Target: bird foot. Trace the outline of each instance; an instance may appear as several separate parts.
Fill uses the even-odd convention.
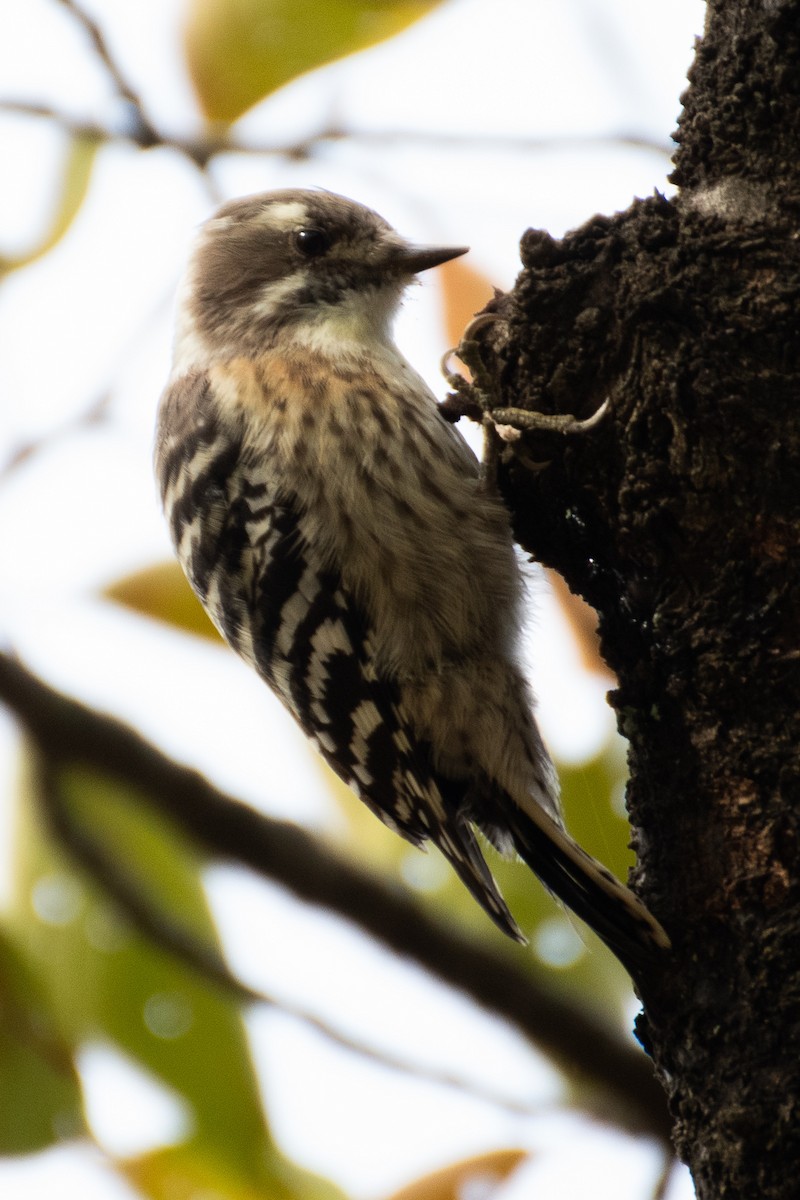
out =
[[[481,313],[469,323],[458,346],[447,351],[441,361],[441,370],[447,382],[456,394],[459,413],[494,428],[501,440],[508,442],[518,441],[526,432],[553,432],[568,436],[587,433],[601,422],[610,407],[608,399],[587,419],[579,419],[572,414],[546,413],[513,407],[498,406],[495,402],[498,389],[486,366],[482,352],[482,346],[476,335],[490,324],[503,319],[498,313]],[[471,381],[459,372],[451,370],[449,364],[452,357],[457,357],[468,369],[472,377]]]

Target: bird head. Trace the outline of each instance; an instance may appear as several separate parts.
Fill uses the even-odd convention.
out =
[[[183,304],[193,329],[211,349],[239,354],[258,354],[281,338],[314,344],[318,350],[342,351],[347,345],[388,339],[390,324],[405,286],[419,273],[466,253],[463,247],[417,246],[406,241],[376,212],[331,192],[287,189],[229,201],[202,227],[191,263]]]

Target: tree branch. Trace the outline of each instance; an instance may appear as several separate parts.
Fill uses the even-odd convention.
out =
[[[412,145],[431,150],[476,152],[503,151],[520,154],[549,152],[567,149],[596,149],[598,145],[617,146],[648,151],[669,159],[671,148],[669,144],[635,134],[585,135],[550,137],[530,137],[496,134],[463,134],[427,129],[399,129],[371,130],[330,125],[296,142],[267,144],[240,140],[224,132],[197,138],[182,138],[161,132],[148,122],[143,128],[137,120],[131,128],[120,130],[99,122],[81,121],[49,105],[6,97],[0,100],[0,112],[52,121],[72,137],[101,142],[132,142],[140,148],[166,147],[184,155],[202,170],[217,155],[239,155],[263,157],[279,157],[296,161],[306,161],[327,145],[343,141],[370,146]]]
[[[92,18],[73,0],[58,0],[87,34],[96,55],[105,69],[119,98],[124,102],[133,119],[133,129],[130,134],[141,146],[153,146],[160,143],[160,135],[145,114],[142,98],[126,78],[111,52],[102,30],[98,23]]]
[[[267,818],[213,788],[200,774],[174,763],[125,725],[51,689],[11,656],[0,654],[0,697],[14,713],[52,767],[83,763],[137,787],[144,801],[156,806],[212,855],[230,858],[283,885],[305,902],[322,906],[357,924],[387,946],[512,1023],[566,1072],[591,1082],[599,1091],[594,1114],[631,1132],[666,1140],[670,1129],[663,1098],[646,1058],[579,1008],[550,994],[506,957],[431,919],[402,891],[357,868],[296,825]]]
[[[356,1038],[298,1004],[247,986],[232,973],[215,942],[197,937],[144,891],[138,879],[76,819],[63,792],[61,775],[52,761],[45,762],[38,753],[34,776],[36,795],[51,833],[80,869],[99,885],[129,922],[154,944],[198,974],[233,1000],[245,1005],[267,1005],[301,1023],[334,1044],[379,1066],[470,1095],[485,1102],[521,1114],[530,1114],[537,1110],[532,1104],[511,1099],[496,1089],[484,1087],[474,1081],[414,1063]]]

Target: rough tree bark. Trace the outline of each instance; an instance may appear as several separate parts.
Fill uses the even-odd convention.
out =
[[[630,746],[629,804],[639,858],[637,886],[674,939],[674,954],[644,989],[645,1015],[640,1027],[670,1100],[677,1151],[693,1171],[698,1197],[796,1198],[800,1186],[800,690],[798,636],[800,621],[800,352],[800,4],[795,0],[712,0],[686,92],[673,178],[681,190],[673,201],[656,195],[611,218],[596,218],[558,242],[533,230],[522,239],[523,273],[500,309],[507,319],[482,330],[484,362],[497,380],[497,404],[588,416],[609,396],[610,412],[594,431],[554,443],[554,435],[530,434],[504,455],[500,477],[523,546],[558,571],[598,609],[604,654],[620,680],[612,699]],[[553,460],[542,470],[524,460]]]

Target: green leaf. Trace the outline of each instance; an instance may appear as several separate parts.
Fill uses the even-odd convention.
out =
[[[23,801],[12,926],[43,980],[66,1043],[76,1048],[86,1041],[105,1040],[128,1055],[188,1102],[192,1116],[192,1133],[175,1153],[187,1178],[213,1178],[220,1196],[334,1196],[329,1186],[290,1164],[273,1144],[265,1118],[240,1014],[231,997],[140,934],[94,881],[75,868],[49,834],[40,811],[41,777],[32,769]],[[214,947],[217,939],[200,880],[200,860],[186,841],[131,788],[87,768],[63,769],[54,780],[71,819],[84,829],[137,880],[143,896]],[[155,1187],[160,1152],[137,1161],[152,1187],[148,1195],[168,1195],[167,1182]],[[316,1190],[305,1186],[312,1178]]]
[[[210,120],[227,124],[236,120],[253,105],[302,73],[394,36],[436,7],[442,0],[190,0],[185,29],[185,48],[189,72],[203,110]]]
[[[329,1183],[275,1156],[270,1159],[263,1177],[257,1186],[240,1176],[221,1172],[219,1163],[212,1161],[204,1152],[203,1147],[196,1143],[170,1147],[123,1162],[121,1168],[126,1177],[147,1196],[155,1200],[173,1200],[177,1197],[197,1197],[230,1200],[343,1200],[342,1194]]]
[[[347,787],[330,774],[331,792],[348,823],[343,849],[359,861],[380,867],[417,891],[419,900],[443,921],[455,922],[481,940],[488,940],[535,975],[596,1007],[626,1015],[631,993],[629,977],[613,956],[584,925],[548,893],[519,860],[505,861],[488,843],[481,843],[485,857],[517,922],[531,943],[529,947],[518,947],[496,929],[434,848],[424,853],[411,847],[380,823]],[[626,820],[612,807],[612,797],[624,784],[626,766],[616,737],[597,758],[579,768],[559,767],[567,827],[576,840],[624,880],[633,854],[626,848],[631,834]],[[561,965],[538,952],[554,935],[575,946],[575,954]],[[586,954],[581,943],[593,951]]]
[[[40,1150],[64,1138],[80,1134],[84,1128],[79,1082],[68,1045],[61,1039],[46,993],[8,933],[0,928],[0,1126],[0,1155],[17,1155]]]

